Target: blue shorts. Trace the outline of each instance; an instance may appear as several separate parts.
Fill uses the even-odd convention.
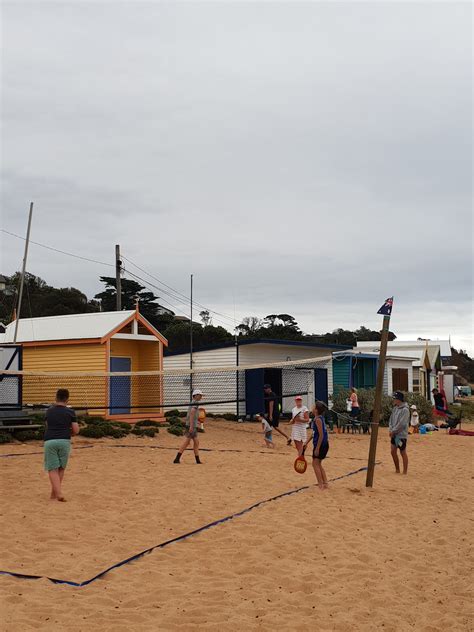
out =
[[[265,440],[268,441],[272,442],[273,441],[272,436],[272,431],[267,431],[269,432],[266,432],[264,436],[265,436]]]

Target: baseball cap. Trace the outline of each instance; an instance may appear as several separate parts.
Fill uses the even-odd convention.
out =
[[[418,407],[414,404],[413,404],[409,407],[413,410],[416,410],[417,408]]]
[[[266,389],[271,389],[271,385],[267,384],[264,384],[263,388]]]
[[[395,391],[392,396],[392,398],[403,402],[404,400],[404,394],[400,391]]]
[[[302,396],[299,395],[295,397],[295,400],[302,400]]]
[[[198,395],[203,395],[203,392],[199,389],[195,389],[194,391],[193,389],[192,396],[194,397]]]

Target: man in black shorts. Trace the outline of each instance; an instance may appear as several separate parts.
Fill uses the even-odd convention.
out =
[[[271,385],[265,383],[264,388],[266,417],[270,426],[287,439],[287,445],[291,445],[291,438],[283,431],[279,429],[280,408],[279,406],[278,397],[272,390]]]
[[[408,467],[408,459],[406,447],[407,446],[408,430],[410,419],[410,411],[408,406],[405,402],[404,394],[400,390],[392,394],[393,408],[389,422],[389,431],[391,443],[391,454],[394,462],[396,473],[400,473],[400,467],[397,450],[399,450],[402,458],[403,466],[403,474],[407,475]]]

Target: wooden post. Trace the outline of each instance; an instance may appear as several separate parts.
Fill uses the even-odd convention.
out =
[[[16,313],[15,326],[13,339],[13,343],[16,343],[17,339],[19,321],[20,317],[25,276],[27,259],[29,243],[33,209],[33,202],[31,202],[30,205],[25,246],[21,275],[18,301]]]
[[[381,404],[383,388],[386,355],[389,331],[390,315],[384,315],[379,356],[374,407],[371,425],[371,433],[367,472],[366,483],[366,487],[372,487],[373,483],[376,455],[378,433],[381,409]]]
[[[121,303],[122,303],[121,298],[121,266],[120,249],[120,245],[115,245],[115,257],[116,279],[116,311],[121,311],[122,308]]]
[[[193,274],[191,274],[190,279],[190,369],[192,372],[193,366]],[[190,394],[192,400],[193,382],[193,375],[191,371],[190,376]]]

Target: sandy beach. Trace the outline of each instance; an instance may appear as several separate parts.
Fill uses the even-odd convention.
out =
[[[365,471],[335,481],[326,493],[315,488],[312,468],[300,476],[292,468],[295,452],[277,435],[275,451],[264,450],[258,424],[239,424],[213,420],[201,438],[203,466],[196,465],[189,451],[178,466],[171,463],[180,440],[163,430],[154,439],[76,440],[63,487],[68,503],[50,502],[47,478],[42,469],[41,443],[1,445],[0,454],[19,455],[0,459],[2,487],[1,528],[3,539],[0,569],[81,582],[136,553],[276,495],[309,484],[309,489],[272,501],[230,521],[153,552],[112,571],[89,585],[80,588],[54,584],[46,579],[26,580],[0,575],[1,631],[57,630],[113,632],[183,630],[336,630],[435,631],[472,629],[473,439],[439,433],[409,439],[410,472],[406,478],[393,472],[386,429],[381,429],[374,489],[365,489]],[[325,464],[330,479],[364,468],[368,450],[368,436],[331,435],[330,457]]]

